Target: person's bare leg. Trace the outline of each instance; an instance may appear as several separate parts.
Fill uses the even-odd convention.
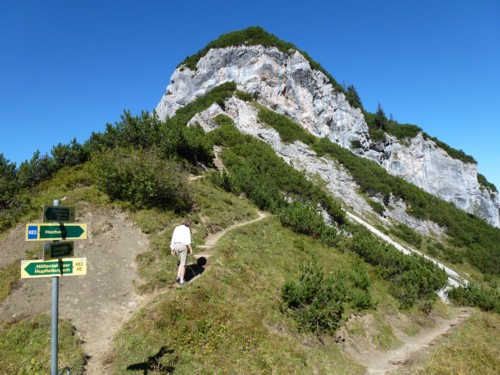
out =
[[[179,265],[178,274],[179,279],[180,277],[180,282],[183,283],[184,281],[185,270],[185,266],[183,266]]]

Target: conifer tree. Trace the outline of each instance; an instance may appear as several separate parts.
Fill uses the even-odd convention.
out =
[[[383,130],[386,130],[387,126],[387,122],[388,120],[384,111],[380,103],[379,102],[377,111],[375,114],[375,125],[379,128]]]
[[[353,85],[349,85],[347,88],[346,98],[352,106],[356,108],[363,109],[362,103],[360,98],[356,90]]]

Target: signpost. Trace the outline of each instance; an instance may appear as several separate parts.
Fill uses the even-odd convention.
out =
[[[58,242],[48,243],[44,244],[44,260],[60,259],[61,258],[74,256],[74,242],[69,241],[67,242]]]
[[[86,271],[87,265],[86,258],[64,258],[52,261],[26,260],[21,261],[21,278],[36,278],[41,277],[64,276],[86,275]]]
[[[75,224],[75,207],[61,207],[59,199],[54,201],[52,206],[44,205],[42,219],[43,223],[32,223],[26,225],[26,241],[54,241],[44,245],[44,260],[21,260],[21,278],[52,277],[52,300],[51,341],[51,375],[57,375],[58,367],[58,314],[59,292],[59,276],[67,276],[86,275],[87,264],[85,258],[66,258],[74,256],[74,241],[59,242],[59,240],[80,240],[87,239],[87,224]]]
[[[26,241],[36,241],[59,240],[80,240],[87,239],[87,224],[77,224],[73,223],[67,224],[34,223],[26,224]]]
[[[75,207],[70,207],[52,206],[44,205],[43,208],[43,223],[52,222],[50,223],[59,222],[57,223],[66,222],[75,222]]]

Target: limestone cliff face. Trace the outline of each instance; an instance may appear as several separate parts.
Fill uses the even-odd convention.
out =
[[[421,133],[408,144],[394,143],[387,146],[385,150],[388,157],[381,162],[382,166],[392,175],[399,176],[429,192],[438,196],[447,201],[452,202],[461,209],[474,214],[484,219],[493,226],[500,227],[500,222],[498,212],[500,205],[498,195],[480,185],[477,178],[477,165],[472,163],[464,163],[459,160],[450,157],[444,150],[440,148],[431,140],[425,140]]]
[[[196,72],[182,66],[174,72],[164,95],[155,110],[161,119],[175,115],[176,110],[224,82],[235,81],[239,89],[250,94],[261,104],[290,118],[315,135],[328,138],[339,145],[351,149],[353,142],[361,147],[353,151],[360,155],[377,161],[391,174],[399,176],[429,192],[455,204],[459,208],[483,218],[492,225],[500,228],[500,200],[498,196],[478,184],[476,165],[465,163],[452,158],[431,140],[425,140],[421,134],[410,141],[402,143],[391,137],[383,144],[372,144],[364,117],[361,111],[350,106],[343,93],[336,92],[324,74],[312,69],[308,61],[298,51],[288,55],[276,49],[260,46],[240,46],[220,49],[212,49],[198,63]],[[250,126],[257,128],[256,120]]]

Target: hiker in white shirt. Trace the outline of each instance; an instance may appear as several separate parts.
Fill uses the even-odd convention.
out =
[[[177,254],[179,260],[179,264],[178,271],[176,279],[180,286],[186,284],[184,278],[187,260],[188,250],[190,255],[193,253],[191,245],[191,232],[189,227],[193,222],[189,219],[185,219],[182,225],[177,226],[174,230],[172,237],[170,246],[171,250],[171,254],[175,256]]]

